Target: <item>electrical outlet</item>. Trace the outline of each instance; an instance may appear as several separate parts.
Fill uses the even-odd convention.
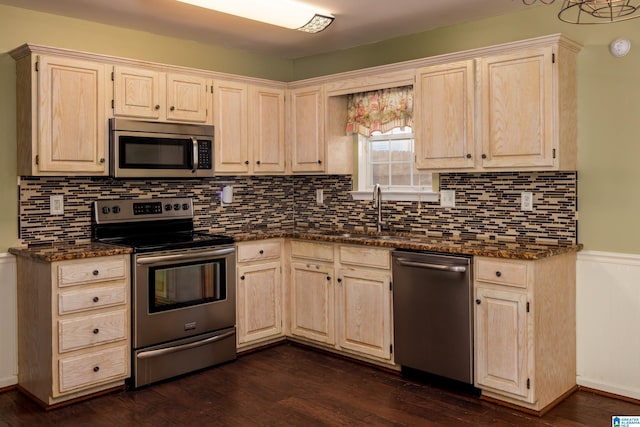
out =
[[[441,190],[440,193],[440,206],[443,207],[455,207],[455,190]]]
[[[50,214],[53,215],[63,215],[64,213],[64,199],[62,195],[54,195],[50,196]]]
[[[533,209],[533,193],[531,192],[522,192],[521,195],[521,210],[524,211],[532,211]]]
[[[324,197],[323,194],[323,189],[317,189],[316,192],[316,200],[317,204],[323,204]]]

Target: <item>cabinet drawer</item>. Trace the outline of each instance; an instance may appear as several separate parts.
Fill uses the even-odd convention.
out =
[[[390,251],[383,249],[364,246],[340,246],[339,251],[340,263],[344,264],[348,264],[385,269],[390,269]]]
[[[58,285],[61,287],[121,279],[126,278],[126,266],[127,258],[119,256],[118,257],[108,258],[99,257],[75,262],[61,263],[57,266],[58,280]]]
[[[280,241],[274,240],[268,240],[266,241],[261,241],[245,243],[239,243],[237,249],[237,258],[238,262],[247,262],[265,259],[275,259],[280,257],[281,253],[281,245]]]
[[[126,290],[125,283],[114,286],[108,286],[77,290],[61,293],[58,296],[58,313],[61,315],[98,308],[124,304],[126,301]]]
[[[297,241],[295,240],[291,242],[291,255],[294,257],[298,257],[333,262],[334,258],[333,249],[333,244],[327,244],[302,241]]]
[[[126,310],[115,311],[70,319],[59,320],[59,353],[64,352],[114,341],[125,339],[126,335],[125,331],[126,325]]]
[[[59,360],[59,391],[64,392],[83,387],[90,386],[111,380],[123,379],[128,375],[128,370],[127,366],[129,357],[128,347],[124,345],[118,347],[67,358],[63,358]]]
[[[528,263],[519,261],[480,259],[477,258],[475,272],[477,280],[524,288],[527,288],[527,271]]]

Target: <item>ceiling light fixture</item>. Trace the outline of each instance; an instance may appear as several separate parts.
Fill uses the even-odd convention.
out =
[[[558,14],[558,18],[564,22],[578,24],[590,24],[613,23],[632,19],[640,17],[640,0],[563,0],[562,5]],[[522,0],[525,5],[531,5],[538,1],[544,4],[551,4],[556,0]]]
[[[289,0],[179,0],[178,1],[228,14],[287,28],[294,29],[310,33],[316,33],[325,29],[333,22],[334,18],[331,14],[313,9],[305,4]]]

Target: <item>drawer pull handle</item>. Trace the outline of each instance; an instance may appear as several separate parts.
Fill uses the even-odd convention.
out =
[[[94,303],[95,303],[99,302],[99,298],[98,296],[94,296],[96,297],[92,297],[94,298],[92,299]]]
[[[264,250],[260,250],[259,253],[261,255],[265,254],[264,253]]]
[[[99,333],[99,329],[98,328],[94,328],[96,329],[93,329],[93,334],[97,334]]]
[[[496,271],[496,273],[495,273],[497,277],[501,277],[502,273],[500,271]]]
[[[100,368],[99,366],[95,366],[93,369],[93,372],[97,372],[95,373],[99,372]]]
[[[94,276],[98,276],[99,274],[99,269],[98,271],[97,269],[92,272],[92,273]]]

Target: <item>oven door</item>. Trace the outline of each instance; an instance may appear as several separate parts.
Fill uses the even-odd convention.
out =
[[[136,349],[228,328],[235,325],[235,249],[232,244],[213,248],[178,250],[138,254],[134,257],[135,269],[133,281],[134,290],[133,313],[133,345]]]

